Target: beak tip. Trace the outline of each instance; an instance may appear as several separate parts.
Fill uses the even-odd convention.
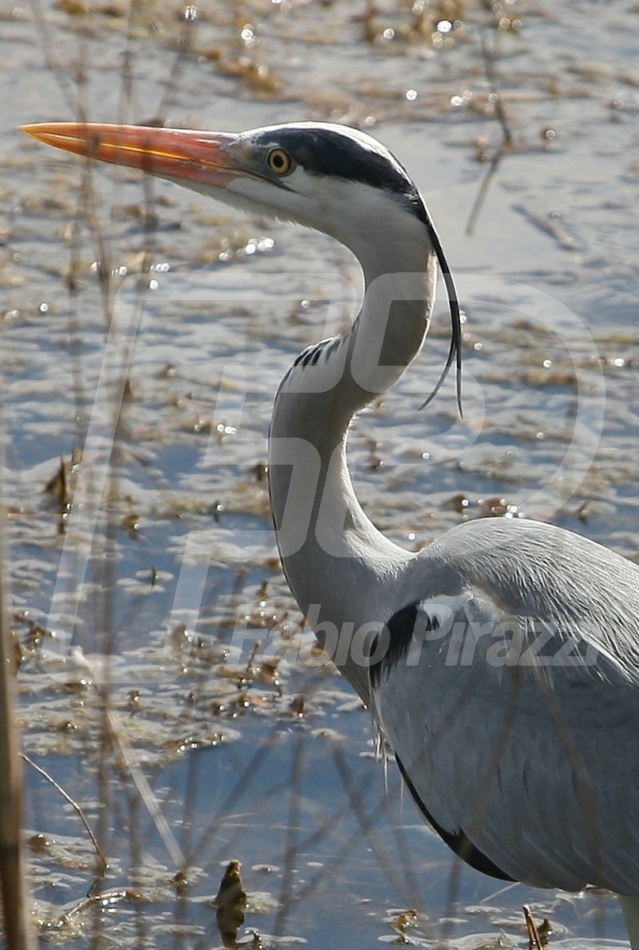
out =
[[[43,140],[43,133],[46,129],[46,125],[35,123],[29,123],[18,126],[18,131],[37,140]]]

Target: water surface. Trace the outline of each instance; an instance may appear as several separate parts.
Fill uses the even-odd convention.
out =
[[[361,948],[405,938],[428,944],[447,927],[461,946],[481,946],[485,937],[525,946],[520,905],[526,902],[555,925],[553,942],[624,937],[619,911],[606,896],[571,896],[502,885],[458,866],[400,793],[392,762],[386,787],[368,715],[332,670],[308,669],[317,659],[277,564],[263,471],[272,396],[287,366],[304,345],[345,327],[360,292],[357,268],[349,254],[324,237],[285,225],[238,216],[181,189],[117,169],[90,169],[12,132],[21,122],[57,119],[148,121],[158,116],[177,125],[235,130],[295,119],[326,119],[362,126],[388,145],[411,172],[427,200],[457,279],[465,312],[465,416],[457,418],[452,382],[425,412],[418,411],[446,356],[448,323],[443,292],[424,354],[394,391],[354,421],[350,458],[359,496],[378,527],[414,551],[463,519],[491,513],[548,519],[637,558],[639,551],[635,450],[637,434],[637,207],[638,11],[627,3],[497,4],[492,13],[479,4],[263,3],[202,3],[192,21],[175,5],[8,4],[4,9],[2,245],[2,362],[6,453],[5,500],[13,614],[24,657],[18,678],[25,748],[82,805],[111,860],[105,886],[114,897],[100,914],[79,904],[94,879],[95,857],[74,811],[40,775],[26,770],[37,914],[56,943],[84,946],[91,931],[125,946],[220,946],[212,899],[228,861],[240,860],[249,902],[238,939],[328,947]],[[90,672],[105,654],[112,655],[109,737]],[[290,647],[276,670],[250,655],[257,639]],[[467,221],[506,132],[509,137],[470,235]],[[143,774],[168,823],[163,835],[140,800]],[[133,275],[150,265],[149,288],[137,310]],[[112,325],[109,373],[100,378],[114,299],[119,322]],[[186,890],[175,884],[179,850],[190,868]],[[120,391],[128,367],[114,455],[110,455]],[[90,665],[68,651],[70,630]],[[85,446],[84,466],[73,467],[72,452]],[[67,511],[78,476],[84,493]],[[53,479],[65,459],[65,485]]]

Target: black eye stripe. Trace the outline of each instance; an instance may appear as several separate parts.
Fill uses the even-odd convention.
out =
[[[413,214],[428,227],[432,226],[416,187],[403,168],[390,153],[386,153],[382,148],[367,147],[351,135],[346,127],[343,131],[328,127],[299,127],[287,125],[277,128],[277,137],[270,128],[255,138],[258,144],[268,149],[266,159],[270,174],[276,177],[280,186],[285,188],[284,179],[293,169],[300,168],[310,175],[360,182],[397,196],[407,210]],[[291,164],[287,171],[271,163],[276,154],[283,153]]]

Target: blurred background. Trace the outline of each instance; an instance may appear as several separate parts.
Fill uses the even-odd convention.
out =
[[[639,5],[621,0],[554,3],[402,0],[206,0],[195,5],[117,0],[0,3],[2,46],[0,253],[4,527],[24,750],[27,754],[25,808],[37,926],[47,941],[63,947],[374,947],[381,942],[429,946],[447,934],[459,948],[527,946],[521,904],[552,923],[551,946],[612,945],[625,934],[617,905],[604,894],[567,895],[506,886],[460,866],[401,793],[393,763],[379,756],[370,716],[315,646],[281,576],[268,513],[266,442],[272,398],[282,374],[302,347],[347,326],[360,294],[358,267],[348,252],[320,234],[231,212],[178,187],[48,150],[18,133],[21,123],[58,120],[126,122],[233,131],[299,119],[335,121],[364,129],[392,149],[423,192],[457,281],[465,317],[464,420],[458,418],[452,380],[424,412],[419,411],[446,358],[449,326],[443,287],[425,351],[396,389],[355,420],[349,446],[356,489],[373,522],[398,543],[415,551],[463,519],[486,516],[548,519],[639,559],[636,459],[639,334],[637,318],[639,159]]]

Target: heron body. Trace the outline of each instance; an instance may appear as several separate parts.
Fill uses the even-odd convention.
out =
[[[349,474],[345,449],[351,417],[397,381],[420,350],[428,329],[441,247],[425,205],[407,173],[384,147],[365,134],[334,125],[302,123],[263,128],[238,135],[123,126],[55,124],[24,127],[34,137],[69,150],[164,177],[240,208],[301,223],[334,237],[356,254],[364,272],[365,292],[361,311],[345,334],[306,349],[287,372],[276,395],[270,435],[269,467],[272,508],[283,567],[294,596],[338,666],[372,710],[418,806],[447,843],[472,866],[497,877],[543,887],[578,890],[591,883],[620,894],[633,949],[639,950],[639,567],[614,552],[566,530],[533,521],[488,519],[461,524],[415,555],[384,538],[360,507]],[[460,343],[454,334],[448,366]]]

